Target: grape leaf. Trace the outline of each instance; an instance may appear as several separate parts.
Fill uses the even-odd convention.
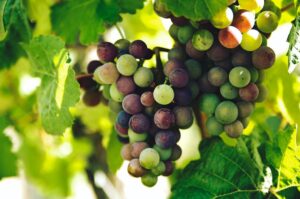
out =
[[[107,152],[107,161],[109,168],[112,173],[116,173],[117,170],[121,167],[123,160],[120,154],[121,148],[122,148],[122,144],[118,141],[116,132],[113,127],[112,134],[111,132],[110,137],[108,145],[106,150]]]
[[[8,126],[9,122],[4,118],[6,117],[0,116],[0,149],[1,153],[0,164],[0,180],[5,177],[15,176],[17,173],[17,159],[15,154],[11,152],[12,146],[12,144],[8,137],[4,135],[4,129]]]
[[[288,43],[289,41],[290,45],[288,52],[289,66],[289,73],[292,73],[299,64],[300,60],[300,48],[298,44],[300,43],[300,15],[298,15],[295,20],[292,28],[290,32],[290,34],[288,38]]]
[[[263,195],[260,189],[260,183],[262,180],[262,168],[260,167],[252,160],[244,142],[240,139],[236,147],[231,147],[226,145],[217,137],[202,141],[200,147],[201,155],[201,159],[190,163],[183,171],[177,182],[172,188],[173,194],[172,198],[178,198],[182,199],[189,198],[262,198]]]
[[[8,67],[15,63],[19,57],[24,56],[25,52],[19,44],[21,42],[28,42],[31,37],[31,31],[26,13],[26,11],[22,0],[10,0],[12,1],[5,0],[0,1],[0,61],[1,59],[0,65],[0,69]]]
[[[73,118],[69,111],[70,107],[75,105],[79,99],[80,93],[80,89],[75,77],[75,73],[68,63],[69,63],[68,51],[64,47],[64,42],[58,38],[53,36],[41,36],[36,38],[35,38],[28,44],[23,45],[27,53],[32,64],[33,70],[36,74],[42,78],[42,82],[38,94],[38,98],[39,112],[41,116],[43,126],[48,133],[55,134],[62,134],[66,128],[72,125]]]
[[[223,9],[227,8],[227,1],[221,0],[192,0],[188,1],[184,0],[162,0],[162,1],[171,12],[176,16],[183,16],[190,19],[195,21],[211,19],[214,15]]]
[[[77,38],[79,35],[79,41],[83,44],[90,44],[98,41],[99,35],[105,31],[105,26],[114,24],[121,20],[120,13],[134,13],[136,9],[143,7],[143,0],[135,1],[137,0],[118,0],[114,1],[96,0],[64,0],[57,4],[52,7],[52,12],[51,14],[53,29],[56,33],[63,37],[68,44],[73,44],[77,42]]]

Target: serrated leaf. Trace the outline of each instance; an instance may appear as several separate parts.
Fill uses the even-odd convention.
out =
[[[188,1],[184,0],[162,0],[162,1],[172,13],[176,16],[183,16],[192,20],[197,21],[211,19],[214,15],[227,7],[227,1],[221,0],[192,0]]]
[[[75,74],[68,62],[69,58],[67,50],[64,47],[64,42],[58,38],[53,36],[39,36],[41,37],[34,38],[28,45],[24,44],[24,47],[29,57],[33,67],[33,71],[42,78],[42,82],[38,92],[38,98],[39,112],[41,116],[43,126],[48,133],[55,134],[62,134],[66,128],[72,126],[73,118],[68,109],[73,106],[78,102],[80,94],[80,88],[75,78]]]
[[[292,28],[290,32],[290,34],[288,38],[288,43],[289,41],[290,45],[288,52],[289,68],[288,70],[291,74],[299,64],[300,60],[300,45],[299,47],[300,39],[300,15],[298,15],[295,20]]]
[[[218,138],[213,138],[208,140],[204,140],[200,145],[201,159],[193,162],[189,166],[185,168],[176,184],[172,188],[173,194],[172,198],[178,199],[193,198],[247,198],[262,198],[262,193],[260,189],[260,182],[262,181],[261,168],[251,159],[247,148],[242,140],[239,141],[236,147],[231,147],[226,145]]]
[[[126,0],[128,1],[120,0],[113,1],[109,0],[88,0],[84,1],[80,0],[64,0],[52,7],[52,14],[51,12],[52,23],[54,31],[65,39],[67,43],[73,44],[77,42],[77,38],[79,35],[79,41],[83,44],[90,44],[98,41],[99,37],[105,30],[105,26],[108,25],[114,24],[121,20],[120,13],[134,13],[136,9],[143,7],[143,0],[135,1],[137,0]]]

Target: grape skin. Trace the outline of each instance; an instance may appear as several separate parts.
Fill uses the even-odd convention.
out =
[[[130,94],[126,96],[125,97],[122,102],[122,106],[125,112],[132,115],[139,113],[143,110],[143,107],[140,101],[140,96],[136,94]]]
[[[164,84],[160,85],[158,85],[154,90],[153,95],[155,100],[158,104],[165,105],[169,104],[173,101],[174,97],[174,92],[172,88],[168,85]]]
[[[241,33],[237,28],[233,26],[230,26],[226,28],[219,31],[218,38],[219,42],[226,48],[233,49],[231,48],[235,48],[241,44],[242,40],[243,37]]]
[[[121,74],[125,76],[129,76],[133,75],[136,70],[138,66],[138,64],[136,60],[133,56],[128,54],[123,54],[125,55],[120,56],[117,61],[116,63],[117,69],[119,72]]]
[[[150,169],[154,168],[159,164],[160,158],[158,153],[155,149],[151,148],[146,148],[141,152],[139,157],[139,161],[142,167],[147,168],[145,169]]]
[[[169,109],[165,108],[160,108],[162,109],[157,110],[154,116],[154,122],[158,128],[163,129],[168,129],[172,127],[175,123],[175,116],[173,112]]]

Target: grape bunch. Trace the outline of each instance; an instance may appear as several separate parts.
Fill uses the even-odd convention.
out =
[[[168,176],[172,174],[174,167],[173,161],[179,159],[182,153],[181,149],[177,144],[180,138],[180,133],[179,129],[185,129],[190,127],[193,122],[193,112],[191,106],[192,101],[196,96],[192,90],[190,85],[194,76],[198,77],[201,71],[199,71],[195,74],[189,72],[189,68],[184,66],[184,64],[172,58],[180,55],[174,49],[169,54],[171,58],[164,66],[160,63],[161,65],[154,68],[145,67],[147,59],[153,58],[154,51],[149,49],[145,43],[140,40],[136,40],[130,43],[127,39],[120,39],[113,44],[108,42],[103,42],[98,45],[97,52],[99,59],[90,62],[87,68],[90,75],[81,75],[78,80],[82,88],[89,87],[84,85],[86,76],[93,84],[97,82],[96,90],[101,92],[103,97],[108,103],[111,109],[116,114],[114,126],[119,140],[124,144],[121,151],[122,158],[129,161],[128,168],[128,173],[135,177],[140,177],[143,184],[150,187],[155,185],[157,181],[157,177],[161,175]],[[191,61],[190,65],[193,66],[199,63]],[[195,89],[199,88],[195,82],[194,82]],[[95,105],[89,103],[85,103],[89,105]]]
[[[242,134],[243,129],[247,127],[249,117],[253,111],[255,103],[263,101],[266,95],[266,90],[262,83],[264,75],[264,70],[269,68],[274,64],[275,58],[275,54],[273,50],[267,46],[267,39],[273,31],[277,28],[280,15],[277,8],[271,1],[257,0],[228,0],[228,7],[213,16],[210,20],[204,21],[191,21],[183,17],[173,15],[160,0],[154,2],[154,9],[159,16],[166,18],[170,18],[172,22],[169,32],[170,36],[177,42],[174,47],[169,53],[172,63],[182,62],[188,70],[190,75],[194,80],[190,83],[189,88],[194,91],[194,95],[198,99],[200,111],[205,115],[205,125],[207,132],[210,136],[217,136],[224,132],[230,137],[237,138]]]

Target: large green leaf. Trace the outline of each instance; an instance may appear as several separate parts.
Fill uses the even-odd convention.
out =
[[[299,45],[300,41],[300,16],[298,15],[294,22],[294,23],[289,36],[288,41],[290,45],[288,52],[289,66],[289,71],[290,73],[294,71],[297,66],[299,66],[300,60],[300,49]]]
[[[105,30],[105,26],[114,24],[121,20],[120,13],[134,13],[136,9],[143,7],[143,0],[135,1],[137,0],[117,0],[113,1],[109,0],[84,0],[86,1],[78,0],[64,0],[54,6],[53,6],[51,15],[53,27],[54,31],[65,39],[67,43],[73,44],[77,42],[78,36],[81,43],[85,44],[89,44],[98,41],[99,37]]]
[[[64,47],[64,42],[58,38],[53,36],[40,36],[32,40],[29,45],[24,45],[25,48],[32,63],[33,71],[43,79],[38,93],[38,98],[39,112],[41,116],[43,126],[48,133],[55,134],[62,134],[66,128],[72,125],[73,118],[69,111],[70,107],[75,105],[79,99],[80,93],[80,89],[75,77],[75,73],[68,63],[69,63],[69,58],[67,50]]]
[[[251,158],[247,148],[242,140],[239,141],[236,147],[231,147],[226,145],[218,138],[213,138],[208,140],[204,140],[200,145],[201,159],[193,162],[189,166],[185,168],[177,182],[172,188],[173,194],[173,198],[178,198],[182,199],[189,198],[201,199],[208,198],[262,198],[262,193],[260,189],[260,183],[262,180],[262,168],[257,165]]]
[[[183,16],[192,20],[198,21],[201,20],[210,19],[217,13],[223,9],[227,8],[227,1],[221,0],[188,0],[190,1],[182,0],[162,0],[170,11],[176,16]]]

